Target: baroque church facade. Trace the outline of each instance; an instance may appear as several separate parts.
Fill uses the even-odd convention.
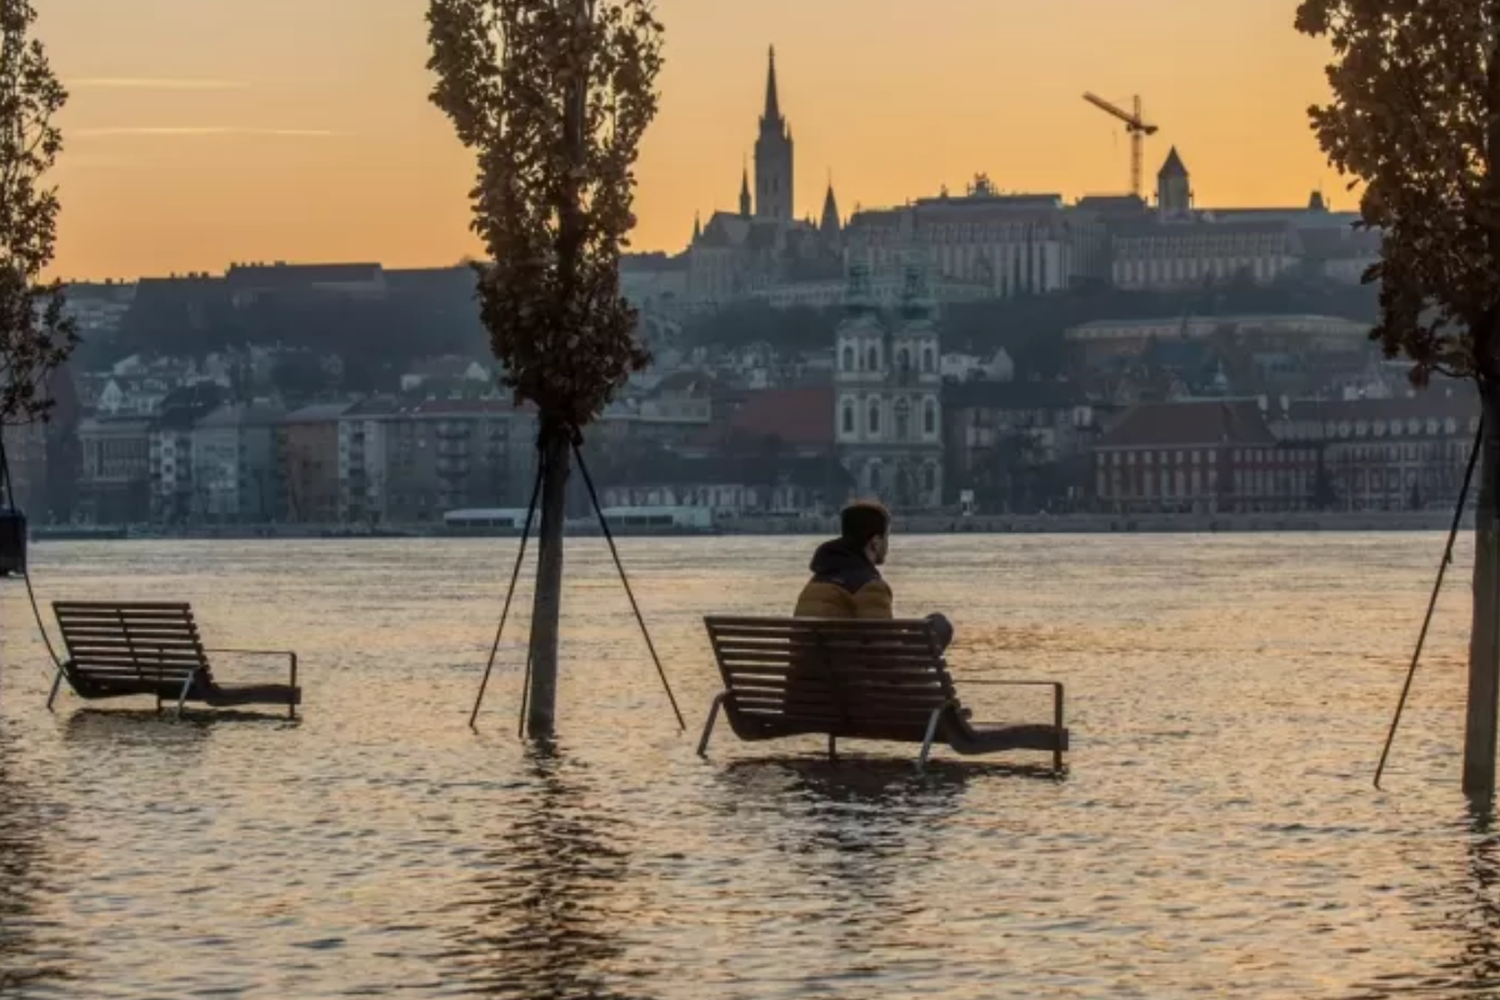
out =
[[[795,142],[790,125],[781,109],[774,48],[770,50],[765,99],[755,143],[753,185],[748,166],[742,174],[737,211],[715,211],[705,223],[696,220],[692,240],[687,250],[689,296],[700,304],[716,304],[749,297],[792,282],[842,279],[844,271],[844,228],[831,182],[825,196],[821,220],[797,219]]]
[[[905,266],[900,302],[893,315],[886,315],[874,290],[869,265],[859,260],[850,264],[844,318],[838,329],[835,360],[835,441],[840,460],[852,477],[858,495],[876,498],[897,509],[930,509],[941,505],[943,495],[942,388],[940,340],[936,323],[936,305],[929,290],[927,265],[909,260]]]

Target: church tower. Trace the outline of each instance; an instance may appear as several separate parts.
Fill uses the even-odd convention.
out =
[[[1174,145],[1158,174],[1158,212],[1163,218],[1181,217],[1189,215],[1192,209],[1192,194],[1189,174]]]
[[[780,110],[774,47],[770,51],[765,106],[760,122],[760,132],[755,147],[756,196],[755,201],[755,215],[757,219],[789,223],[793,220],[794,192],[794,146],[790,128]]]

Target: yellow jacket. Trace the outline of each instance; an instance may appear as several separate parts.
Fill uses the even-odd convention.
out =
[[[819,546],[810,565],[813,577],[804,587],[799,596],[794,613],[796,617],[843,619],[893,619],[893,593],[876,568],[861,551],[840,540],[836,540]]]

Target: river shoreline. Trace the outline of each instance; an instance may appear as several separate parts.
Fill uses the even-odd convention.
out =
[[[1157,514],[988,515],[966,517],[950,515],[911,515],[898,517],[897,524],[903,534],[932,535],[963,534],[1228,534],[1278,532],[1317,532],[1444,531],[1452,525],[1451,511],[1415,511],[1411,512],[1313,512],[1197,515]],[[500,528],[458,530],[429,524],[389,525],[377,529],[281,524],[263,525],[206,526],[176,529],[128,526],[101,526],[97,528],[32,526],[31,542],[106,540],[150,540],[341,539],[492,537],[516,537],[518,531]],[[621,537],[687,537],[696,535],[765,536],[797,535],[820,536],[837,533],[836,517],[760,518],[722,519],[712,530],[612,527],[612,534]],[[596,525],[570,525],[567,532],[574,537],[598,537],[601,533]],[[1473,516],[1464,517],[1463,528],[1472,530]]]

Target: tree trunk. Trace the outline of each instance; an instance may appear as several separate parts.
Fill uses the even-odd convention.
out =
[[[1480,386],[1484,429],[1479,472],[1480,486],[1475,518],[1475,557],[1473,573],[1473,601],[1467,710],[1462,786],[1465,794],[1473,796],[1492,796],[1496,786],[1497,715],[1500,711],[1500,508],[1496,508],[1500,497],[1500,384],[1483,381]]]
[[[564,559],[564,524],[566,516],[566,489],[570,468],[570,441],[566,428],[559,424],[543,424],[540,458],[546,463],[542,491],[538,563],[530,639],[531,683],[528,703],[527,732],[532,739],[548,739],[554,734],[558,676],[559,628]]]

